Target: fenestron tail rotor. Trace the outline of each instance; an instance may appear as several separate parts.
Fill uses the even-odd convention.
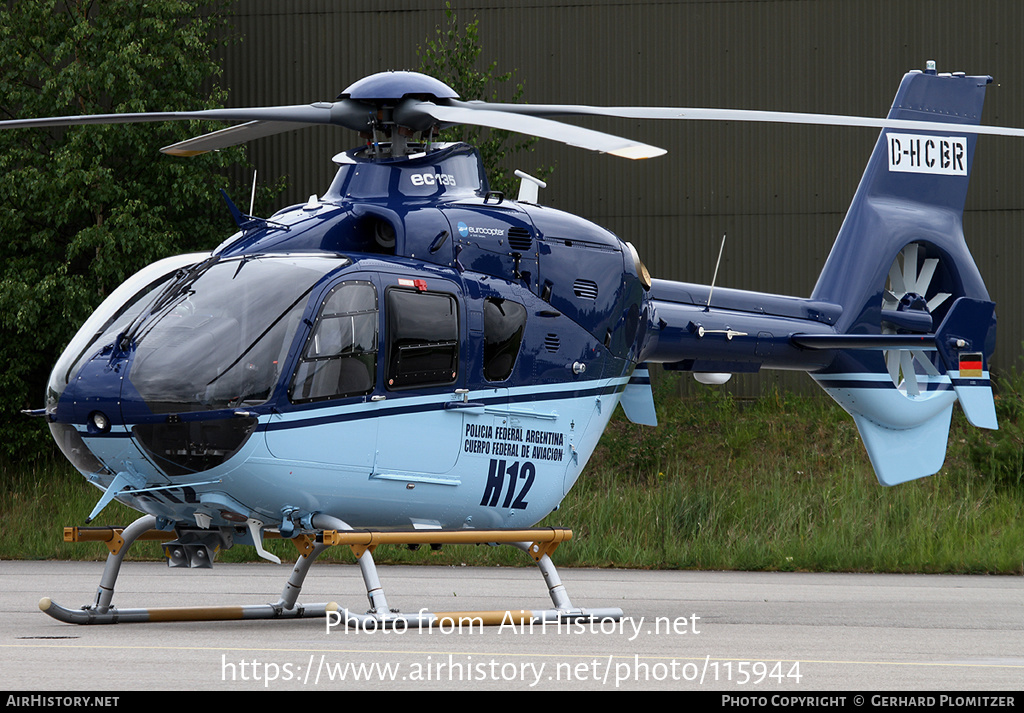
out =
[[[932,314],[949,300],[951,293],[938,291],[932,284],[940,263],[938,257],[925,257],[925,247],[917,243],[910,243],[904,247],[891,265],[882,298],[881,330],[883,334],[916,333],[930,333],[934,327]],[[921,350],[891,349],[883,352],[887,370],[895,386],[909,396],[916,397],[921,395],[921,372],[928,377],[942,376],[928,352]]]

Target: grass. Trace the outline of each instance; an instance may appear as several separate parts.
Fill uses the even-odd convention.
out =
[[[955,412],[945,467],[936,476],[886,489],[877,484],[851,419],[828,398],[771,391],[752,402],[737,400],[723,389],[709,388],[684,399],[674,395],[679,385],[671,378],[659,379],[659,428],[650,430],[615,416],[585,472],[558,510],[540,524],[573,528],[574,540],[558,549],[554,561],[563,566],[700,569],[1023,574],[1024,524],[1018,515],[1024,494],[1024,379],[1012,374],[998,383],[999,432],[978,431]],[[68,465],[57,461],[1,465],[0,506],[6,534],[0,543],[0,558],[103,559],[107,550],[99,544],[63,544],[61,527],[82,522],[100,494]],[[451,546],[438,553],[383,545],[374,553],[377,562],[494,565],[527,565],[530,560],[511,548]],[[95,524],[125,525],[137,514],[116,502],[107,507]],[[143,542],[132,547],[131,558],[160,559],[159,545]],[[236,547],[219,556],[227,562],[256,559],[251,547]],[[288,560],[296,553],[288,542],[273,542],[267,548]],[[348,548],[334,548],[324,558],[352,562]]]

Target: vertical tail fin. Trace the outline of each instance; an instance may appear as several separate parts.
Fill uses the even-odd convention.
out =
[[[927,346],[840,350],[830,367],[813,375],[817,382],[854,417],[880,482],[889,485],[933,474],[942,466],[953,403],[959,399],[972,424],[996,428],[991,388],[988,379],[988,361],[995,344],[994,307],[963,236],[962,216],[977,137],[972,133],[887,130],[883,130],[811,299],[843,305],[837,332],[854,335],[919,335],[929,337]],[[939,75],[932,70],[905,75],[888,118],[978,125],[989,76]]]

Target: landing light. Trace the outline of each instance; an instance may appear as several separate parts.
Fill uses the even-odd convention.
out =
[[[88,425],[91,431],[98,433],[106,433],[110,431],[111,424],[109,419],[103,412],[95,411],[90,414],[88,421]]]
[[[247,516],[228,510],[222,509],[220,512],[221,517],[228,522],[243,523],[247,521]]]

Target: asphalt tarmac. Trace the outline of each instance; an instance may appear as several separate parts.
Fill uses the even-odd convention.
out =
[[[0,561],[0,690],[55,692],[371,690],[659,690],[724,691],[744,696],[773,696],[812,691],[866,692],[889,691],[929,691],[953,696],[962,691],[1020,691],[1024,682],[1024,579],[1019,577],[602,570],[564,569],[558,571],[575,607],[621,607],[625,617],[618,623],[533,626],[439,627],[382,632],[328,627],[325,619],[157,623],[79,626],[61,623],[40,612],[37,603],[44,595],[71,609],[93,602],[103,562]],[[383,566],[378,569],[390,605],[406,612],[551,608],[540,572],[530,568]],[[286,564],[219,564],[212,570],[169,569],[164,563],[124,563],[112,603],[122,608],[260,604],[276,601],[290,570]],[[312,567],[300,602],[334,602],[358,612],[366,610],[365,592],[357,566],[324,563]]]

